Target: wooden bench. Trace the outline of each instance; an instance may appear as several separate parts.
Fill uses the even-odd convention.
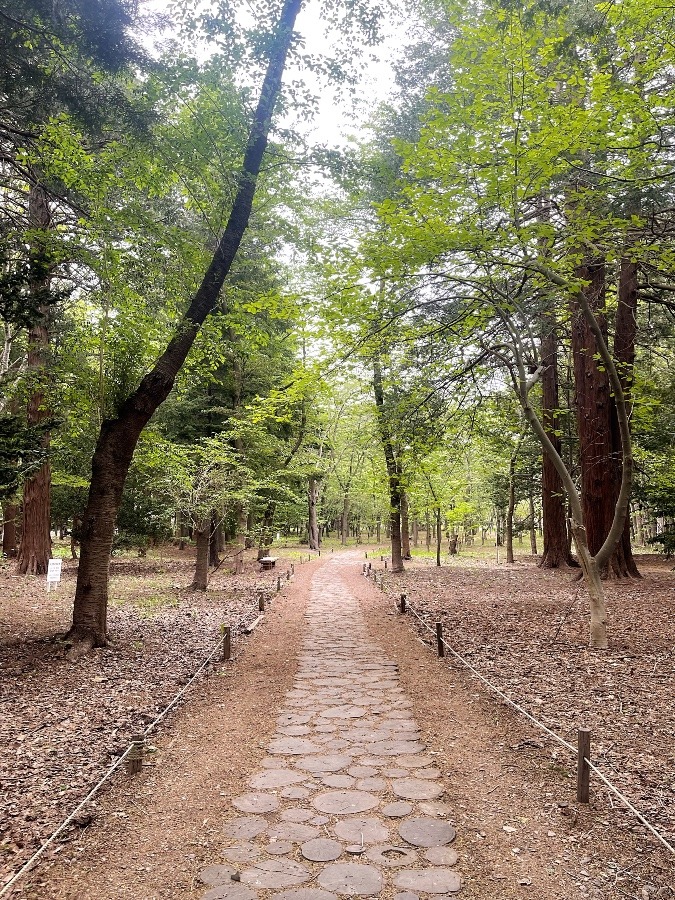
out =
[[[261,565],[263,571],[267,571],[275,568],[275,565],[278,558],[274,557],[262,557],[259,561]]]

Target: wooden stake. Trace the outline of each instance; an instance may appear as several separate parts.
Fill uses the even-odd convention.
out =
[[[443,627],[441,622],[437,622],[436,625],[437,647],[438,657],[442,659],[445,655],[445,649],[443,641]]]
[[[280,592],[281,590],[281,576],[278,576],[277,579],[277,592]]]
[[[577,781],[577,802],[582,803],[589,803],[590,769],[586,760],[590,760],[591,756],[591,731],[587,728],[580,728],[578,731],[578,758]]]
[[[405,614],[406,610],[406,602],[407,598],[405,593],[403,593],[400,597],[400,612],[401,614]]]
[[[386,559],[384,561],[384,567],[386,571],[388,567],[388,563]]]
[[[129,776],[136,774],[142,770],[143,756],[145,737],[141,734],[132,737],[132,748],[126,758],[126,771]]]
[[[259,611],[264,613],[265,609],[265,596],[262,592],[259,595]]]
[[[286,580],[289,581],[290,581],[291,575],[290,570],[287,570],[286,575]]]
[[[222,625],[223,641],[223,660],[227,661],[231,659],[231,626]]]

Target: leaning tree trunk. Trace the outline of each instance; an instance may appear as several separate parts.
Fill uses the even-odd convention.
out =
[[[210,518],[206,518],[199,522],[194,532],[196,543],[196,553],[195,572],[191,590],[196,591],[206,591],[208,587],[209,563],[209,557],[211,542],[212,529],[211,527],[212,523]]]
[[[312,550],[318,550],[320,546],[320,538],[318,520],[318,505],[320,490],[320,480],[314,476],[309,478],[307,491],[308,505],[308,532],[309,548]]]
[[[117,418],[103,422],[92,462],[92,479],[83,525],[83,537],[70,638],[86,646],[105,645],[107,634],[108,569],[115,523],[129,466],[140,434],[156,410],[166,399],[204,321],[216,306],[224,282],[231,268],[249,221],[257,180],[267,145],[272,116],[276,105],[296,17],[303,0],[286,0],[280,15],[275,41],[271,43],[270,58],[246,147],[237,191],[227,225],[205,276],[167,347],[133,394],[122,404]]]
[[[388,479],[390,506],[390,514],[389,521],[390,529],[392,572],[404,572],[402,549],[401,526],[401,473],[394,449],[386,413],[380,360],[376,357],[373,364],[373,383],[376,405],[378,426],[385,457]]]
[[[410,545],[409,518],[409,505],[406,491],[402,489],[401,494],[401,529],[402,555],[404,560],[412,560]]]
[[[27,339],[27,374],[30,392],[27,407],[27,421],[29,426],[39,426],[49,418],[50,413],[46,406],[47,375],[49,364],[50,268],[45,247],[39,245],[39,236],[32,248],[30,292],[38,310],[39,318],[29,329]],[[36,472],[26,479],[23,489],[23,509],[22,532],[17,562],[17,571],[22,574],[41,575],[46,573],[51,550],[50,522],[51,500],[51,464],[47,459]],[[36,234],[45,236],[52,222],[46,191],[40,184],[33,184],[29,193],[29,223]],[[49,451],[50,433],[45,431],[41,439],[44,451]]]
[[[570,552],[570,543],[566,523],[566,512],[565,497],[561,479],[550,456],[544,452],[542,463],[542,503],[543,553],[538,565],[543,568],[557,568],[577,565]],[[561,455],[562,447],[559,432],[560,424],[558,412],[559,408],[559,394],[557,360],[557,333],[555,319],[551,316],[545,316],[543,324],[543,332],[541,340],[542,386],[542,421],[547,435],[557,453]]]

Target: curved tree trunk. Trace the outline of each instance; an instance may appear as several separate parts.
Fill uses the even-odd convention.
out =
[[[156,410],[166,399],[204,321],[216,306],[222,286],[229,272],[248,224],[258,177],[267,145],[272,116],[276,105],[296,17],[303,0],[286,0],[281,11],[275,38],[271,43],[270,57],[244,155],[237,191],[227,225],[203,280],[166,349],[132,395],[122,404],[117,418],[103,423],[92,462],[92,479],[83,525],[83,537],[70,638],[85,645],[104,645],[107,637],[108,567],[116,518],[128,469],[140,434]]]

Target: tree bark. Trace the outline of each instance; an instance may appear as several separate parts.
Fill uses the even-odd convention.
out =
[[[406,491],[402,489],[401,492],[401,530],[402,556],[404,560],[412,560],[410,546],[409,510],[408,500]]]
[[[509,499],[506,520],[505,536],[506,552],[506,563],[514,563],[513,542],[513,524],[516,498],[515,487],[515,466],[516,460],[515,453],[511,455],[509,467]]]
[[[347,544],[348,531],[349,527],[349,522],[350,500],[349,496],[346,492],[343,497],[343,507],[341,521],[341,542],[343,546]]]
[[[220,526],[215,516],[211,518],[209,538],[209,566],[214,567],[214,568],[220,564],[219,551],[219,536]]]
[[[630,403],[634,378],[635,344],[637,332],[638,282],[638,263],[624,257],[621,261],[618,288],[618,302],[615,320],[614,354],[626,401]],[[623,532],[608,565],[608,575],[615,577],[641,577],[632,553],[630,525],[630,516],[627,516]],[[621,438],[616,407],[612,400],[611,409],[611,437],[613,458],[618,461],[613,467],[614,481],[613,500],[615,504],[619,495],[621,483]]]
[[[538,565],[543,568],[557,568],[577,565],[570,553],[570,545],[566,522],[566,509],[562,482],[550,456],[544,452],[542,462],[542,509],[543,531],[543,553]],[[541,341],[542,387],[542,420],[546,433],[558,455],[563,451],[559,434],[560,423],[558,414],[559,406],[559,392],[557,358],[557,348],[558,344],[556,323],[553,316],[545,316]]]
[[[532,488],[530,488],[529,495],[529,499],[530,521],[529,526],[531,553],[535,557],[537,554],[536,525],[535,506]]]
[[[442,537],[441,516],[441,510],[439,506],[436,511],[436,566],[441,568]]]
[[[595,335],[587,319],[576,310],[573,316],[572,329],[572,345],[574,361],[575,394],[581,475],[581,494],[588,551],[594,558],[604,543],[613,522],[615,507],[621,484],[621,440],[615,406],[611,394],[608,374],[605,366],[598,365],[599,351]],[[583,294],[593,311],[606,343],[605,290],[606,275],[604,261],[582,264],[576,275],[588,283]],[[623,578],[629,575],[624,543],[626,522],[623,535],[606,564],[599,569],[602,577]],[[630,549],[630,534],[627,539]],[[627,309],[634,309],[629,303]]]
[[[83,537],[70,638],[88,646],[105,645],[107,636],[108,572],[115,522],[128,469],[140,434],[156,410],[166,399],[204,321],[216,306],[222,286],[230,270],[249,222],[257,180],[267,145],[272,116],[278,98],[294,25],[303,0],[286,0],[280,15],[275,39],[272,43],[268,65],[247,143],[237,191],[228,222],[208,270],[188,309],[164,352],[133,394],[122,404],[117,419],[103,422],[92,462],[92,479],[83,525]]]
[[[373,382],[377,414],[378,427],[383,448],[388,476],[388,482],[390,505],[390,516],[389,520],[390,528],[392,572],[404,572],[401,532],[401,473],[400,466],[395,453],[386,414],[381,364],[380,360],[376,357],[373,364]]]
[[[195,530],[196,548],[196,553],[195,572],[191,590],[196,591],[206,591],[208,586],[209,564],[209,553],[211,541],[211,519],[207,518],[199,523]]]
[[[308,505],[308,532],[309,548],[317,551],[320,547],[320,538],[318,520],[318,505],[320,490],[320,479],[314,476],[309,478],[307,491]]]
[[[31,295],[36,302],[39,318],[29,329],[27,339],[27,368],[30,393],[27,406],[27,421],[30,426],[38,426],[49,418],[50,412],[45,406],[50,343],[49,326],[50,307],[47,296],[50,290],[50,269],[44,247],[39,246],[39,237],[33,249],[31,263],[33,270],[30,286]],[[23,515],[21,541],[17,561],[17,570],[20,574],[41,575],[46,573],[51,550],[50,520],[51,498],[51,466],[48,460],[26,480],[23,489]],[[32,229],[46,233],[51,226],[51,215],[46,190],[39,184],[33,184],[30,189],[28,219]],[[41,438],[44,451],[49,451],[50,435],[46,430]]]

